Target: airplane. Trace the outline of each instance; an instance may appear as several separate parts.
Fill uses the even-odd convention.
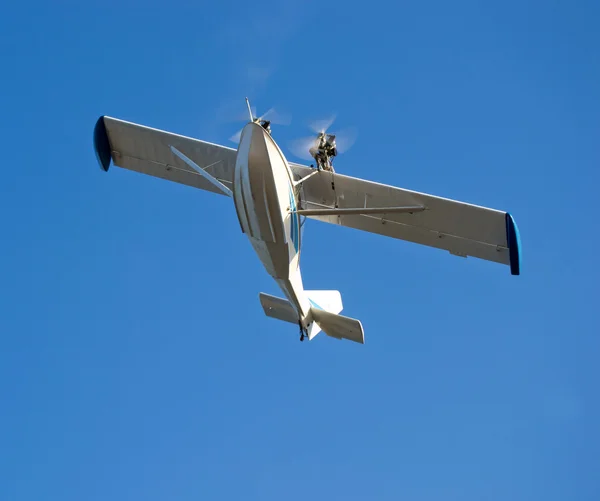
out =
[[[265,314],[269,317],[298,325],[300,332],[300,341],[313,339],[321,330],[330,337],[364,344],[364,330],[361,321],[340,314],[344,306],[338,290],[304,290],[300,267],[302,237],[301,226],[308,218],[441,249],[462,257],[471,256],[509,266],[512,275],[520,275],[521,249],[519,230],[510,213],[339,174],[333,169],[333,159],[338,155],[336,137],[324,130],[318,133],[308,151],[317,164],[308,166],[288,161],[273,137],[270,120],[255,116],[246,97],[250,119],[242,129],[236,149],[101,115],[95,124],[93,136],[94,150],[101,169],[107,173],[111,163],[119,167],[232,198],[241,230],[247,237],[266,270],[282,291],[285,299],[259,292],[259,298]]]

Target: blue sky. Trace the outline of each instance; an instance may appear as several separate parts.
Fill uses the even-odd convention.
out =
[[[597,1],[421,2],[231,2],[107,3],[11,3],[0,16],[2,149],[0,278],[2,347],[0,353],[0,500],[40,500],[354,499],[409,500],[599,500],[598,368],[598,218],[600,79]],[[264,317],[257,293],[280,294],[240,231],[230,199],[114,168],[107,175],[98,169],[92,147],[92,130],[98,115],[108,115],[225,144],[241,125],[225,118],[243,112],[246,94],[260,111],[275,106],[292,114],[292,125],[273,130],[281,144],[307,133],[306,121],[338,111],[337,127],[357,126],[361,134],[353,148],[336,160],[342,173],[512,212],[519,226],[523,245],[522,276],[513,278],[506,267],[314,221],[305,225],[302,270],[307,289],[340,289],[346,314],[362,321],[367,336],[364,346],[320,336],[300,345],[295,327]]]

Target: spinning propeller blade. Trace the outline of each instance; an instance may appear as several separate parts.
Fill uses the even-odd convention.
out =
[[[241,134],[243,129],[240,129],[237,133],[230,137],[229,140],[235,143],[239,144],[239,142],[241,138]]]
[[[310,149],[318,145],[318,139],[313,136],[302,138],[290,142],[289,146],[290,150],[293,154],[299,158],[306,160],[312,160],[313,158],[310,153]]]
[[[332,114],[330,117],[314,121],[309,124],[309,127],[317,134],[325,134],[329,128],[334,122],[336,118],[336,114]]]
[[[278,112],[273,108],[271,108],[260,117],[256,117],[255,120],[269,120],[272,124],[279,125],[290,125],[291,121],[291,115]]]
[[[334,134],[336,138],[336,146],[338,153],[344,153],[350,149],[355,142],[357,138],[358,130],[354,127],[344,129],[338,133]]]

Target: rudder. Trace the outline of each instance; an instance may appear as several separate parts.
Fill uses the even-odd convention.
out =
[[[336,290],[306,290],[305,293],[309,300],[311,307],[337,314],[343,310],[343,305],[340,292]]]

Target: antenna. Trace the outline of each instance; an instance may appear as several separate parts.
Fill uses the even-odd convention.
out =
[[[249,113],[250,117],[250,121],[254,121],[254,117],[252,113],[251,107],[249,101],[249,100],[247,97],[245,98]]]

